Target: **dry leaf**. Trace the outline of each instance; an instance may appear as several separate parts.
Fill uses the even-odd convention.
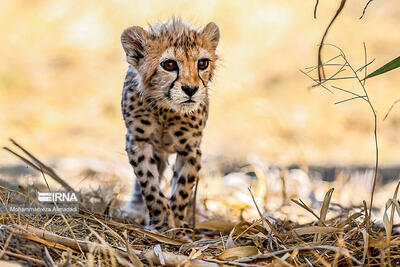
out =
[[[294,229],[292,230],[298,235],[315,234],[326,234],[343,231],[343,229],[341,228],[333,227],[315,226],[305,226],[307,227],[303,227]]]
[[[207,220],[205,221],[204,221],[197,223],[196,228],[201,229],[213,230],[222,232],[226,232],[230,231],[235,227],[236,223],[229,222],[220,220]]]
[[[154,252],[158,258],[161,264],[161,265],[165,265],[165,261],[162,251],[160,244],[157,244],[154,248]]]
[[[253,256],[258,254],[259,252],[256,246],[243,246],[241,247],[237,247],[226,249],[223,253],[218,256],[218,259],[225,260],[233,260],[238,258],[247,257]]]

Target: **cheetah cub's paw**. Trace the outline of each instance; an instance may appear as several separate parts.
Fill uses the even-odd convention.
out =
[[[192,242],[192,230],[188,228],[171,228],[173,229],[164,228],[164,226],[161,230],[159,226],[150,225],[144,227],[145,229],[154,233],[159,233],[170,238],[188,242]]]
[[[186,223],[176,232],[175,237],[175,238],[183,241],[192,242],[192,230]]]
[[[147,209],[144,203],[142,201],[141,203],[129,201],[121,210],[122,216],[132,220],[144,226],[149,224],[149,217]]]

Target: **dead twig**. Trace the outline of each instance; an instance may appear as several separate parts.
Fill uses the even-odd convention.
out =
[[[10,256],[27,261],[28,262],[32,262],[40,266],[45,266],[45,262],[42,260],[37,259],[32,257],[20,254],[8,251],[5,251],[5,254],[9,256]]]
[[[343,50],[339,47],[335,45],[331,44],[324,44],[335,48],[339,51],[340,55],[344,62],[343,66],[347,66],[350,71],[351,71],[353,76],[348,77],[357,81],[357,82],[361,87],[364,95],[360,95],[350,90],[343,89],[338,87],[332,86],[332,88],[340,90],[355,96],[351,98],[336,102],[336,104],[347,102],[352,100],[361,99],[366,101],[372,113],[373,117],[373,133],[375,144],[375,163],[373,183],[371,192],[369,210],[369,216],[371,216],[372,209],[377,179],[378,174],[379,162],[379,155],[378,136],[377,131],[378,127],[377,116],[375,109],[372,103],[365,85],[365,81],[363,82],[358,75],[357,72],[361,70],[365,71],[364,75],[367,76],[367,65],[369,64],[367,58],[367,51],[365,43],[363,43],[364,51],[364,60],[365,64],[360,68],[356,70],[349,62]],[[337,77],[337,75],[342,72],[339,70],[333,75],[328,79],[321,81],[321,79],[313,86],[319,86],[322,82],[335,81],[340,80],[340,77]],[[311,76],[307,74],[308,78]],[[314,81],[316,79],[310,78]],[[327,86],[323,87],[327,89]],[[347,78],[348,76],[344,77]]]
[[[341,2],[334,16],[326,28],[321,40],[320,43],[318,50],[318,65],[317,63],[318,69],[318,80],[321,82],[325,77],[325,73],[324,68],[322,64],[322,50],[324,43],[326,37],[331,27],[336,19],[342,11],[346,3],[346,0],[341,0]]]
[[[183,263],[187,262],[188,258],[187,256],[175,254],[170,252],[164,251],[163,250],[162,254],[165,265],[162,266],[170,266],[172,267],[181,265]],[[212,263],[208,262],[204,260],[194,259],[193,258],[190,262],[190,266],[197,267],[217,267],[221,265],[214,263]],[[160,259],[154,251],[155,250],[151,250],[151,251],[146,252],[143,254],[145,259],[151,260],[154,264],[158,265],[162,265]]]
[[[359,19],[362,19],[364,16],[369,5],[373,0],[369,0],[365,6],[363,10],[362,14]]]
[[[389,114],[396,104],[400,102],[400,99],[399,99],[395,101],[391,106],[387,112],[383,120],[384,122],[386,120]]]
[[[45,246],[44,248],[44,261],[47,267],[56,267],[57,265],[55,263],[48,250]]]
[[[314,19],[316,19],[318,4],[319,6],[319,0],[316,0],[316,2],[314,8]]]
[[[308,250],[330,250],[350,258],[352,260],[359,265],[362,265],[362,263],[351,255],[349,251],[349,250],[342,248],[333,246],[325,245],[314,245],[312,246],[296,247],[277,251],[265,254],[258,255],[250,257],[238,259],[237,262],[250,262],[257,259],[265,259],[273,257],[279,255],[295,251]]]
[[[192,214],[193,212],[192,225],[192,241],[195,241],[196,222],[196,207],[197,193],[198,189],[199,177],[197,177],[196,180],[194,189],[193,200],[193,209]]]
[[[30,166],[37,170],[37,171],[42,172],[42,171],[51,177],[68,191],[73,192],[75,192],[75,190],[59,176],[57,174],[54,170],[43,163],[24,148],[15,141],[12,139],[9,140],[17,147],[25,153],[30,159],[30,160],[23,156],[15,152],[9,148],[7,147],[3,147],[3,149],[11,153],[19,158]]]

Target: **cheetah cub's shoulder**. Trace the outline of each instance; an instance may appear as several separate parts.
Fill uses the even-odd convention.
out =
[[[127,130],[126,139],[126,150],[137,179],[132,199],[125,207],[125,213],[129,216],[134,217],[139,213],[147,208],[150,221],[150,228],[161,231],[177,227],[184,227],[187,206],[189,201],[194,183],[198,178],[198,174],[201,167],[201,153],[200,146],[202,134],[208,115],[208,86],[213,77],[217,59],[216,50],[220,36],[218,25],[212,22],[201,28],[195,28],[177,19],[171,19],[165,23],[152,25],[146,30],[138,26],[129,27],[122,33],[121,40],[127,61],[130,65],[126,75],[121,102],[123,116]],[[167,163],[167,156],[172,153],[177,153],[176,161],[173,167],[172,190],[170,197],[166,197],[160,189],[159,182]]]

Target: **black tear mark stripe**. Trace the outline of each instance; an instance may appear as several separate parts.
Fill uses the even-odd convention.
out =
[[[171,90],[173,88],[176,81],[178,80],[179,76],[179,68],[176,70],[177,74],[177,75],[173,82],[171,83],[170,88]]]
[[[197,72],[198,72],[198,76],[202,83],[205,88],[206,86],[206,85],[204,81],[200,75],[199,69]]]
[[[173,88],[175,83],[179,78],[179,68],[177,70],[176,69],[177,75],[173,82],[172,82],[170,86],[167,94],[167,98],[169,99],[171,98],[170,93],[171,89]]]

